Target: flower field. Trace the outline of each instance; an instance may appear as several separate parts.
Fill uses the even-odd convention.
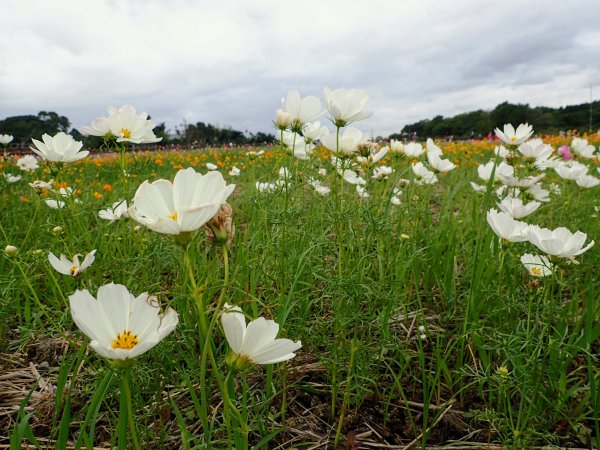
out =
[[[137,449],[262,448],[475,448],[599,447],[600,379],[598,352],[600,341],[600,253],[593,241],[600,237],[599,136],[536,137],[528,124],[498,128],[496,141],[370,143],[353,124],[369,116],[361,90],[325,90],[325,114],[318,98],[289,93],[274,118],[280,144],[273,147],[137,152],[130,145],[154,141],[151,120],[131,107],[114,108],[81,132],[105,137],[110,153],[89,153],[68,135],[44,136],[32,143],[33,155],[17,157],[5,154],[1,162],[0,277],[0,443],[6,448],[133,448]],[[326,114],[333,132],[316,120]]]

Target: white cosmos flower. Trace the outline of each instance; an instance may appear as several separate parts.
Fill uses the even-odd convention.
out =
[[[529,240],[527,232],[529,225],[523,222],[518,221],[505,212],[499,212],[491,208],[486,215],[488,223],[494,232],[502,239],[511,242],[521,242]]]
[[[550,145],[544,144],[540,138],[530,140],[519,145],[518,150],[525,158],[532,159],[547,159],[552,155],[553,149]]]
[[[580,176],[575,180],[578,186],[585,188],[591,188],[596,186],[600,184],[600,180],[590,175],[585,174]]]
[[[528,236],[529,242],[548,255],[563,258],[570,258],[582,254],[594,245],[594,241],[591,241],[588,245],[584,247],[585,242],[588,235],[579,231],[573,233],[565,227],[560,227],[552,230],[533,225],[528,228]]]
[[[178,322],[177,313],[169,307],[162,315],[157,304],[149,298],[147,293],[143,293],[136,297],[131,294],[125,286],[113,283],[99,287],[96,300],[88,290],[78,290],[68,298],[73,319],[82,332],[91,339],[90,346],[103,357],[113,360],[130,360],[136,358],[152,348],[174,330]]]
[[[337,148],[338,144],[338,140],[335,133],[329,133],[329,131],[320,138],[323,145],[334,152],[338,152],[339,155],[344,155],[348,156],[353,154],[357,151],[358,147],[363,142],[363,133],[359,130],[353,127],[347,127],[339,134],[339,149]]]
[[[278,171],[279,178],[288,178],[289,176],[289,169],[285,167],[280,167],[279,172]]]
[[[368,96],[363,90],[355,89],[350,90],[343,88],[332,90],[326,87],[324,93],[326,106],[336,127],[344,127],[350,123],[371,117],[372,113],[363,110],[368,100]]]
[[[125,199],[121,199],[113,203],[111,207],[99,211],[99,218],[113,222],[120,219],[129,217],[127,203]]]
[[[207,169],[211,171],[218,170],[218,166],[212,163],[208,162],[205,165]]]
[[[542,188],[541,184],[537,183],[527,188],[526,193],[537,201],[542,202],[550,202],[550,191],[546,190],[547,189]]]
[[[392,139],[391,141],[390,139],[390,152],[393,154],[404,154],[404,145],[401,140],[396,140]]]
[[[540,202],[535,201],[524,204],[520,198],[506,197],[498,204],[499,209],[504,212],[508,214],[515,219],[519,219],[525,217],[529,215],[535,211],[541,206]]]
[[[499,177],[500,181],[505,185],[511,187],[518,187],[527,188],[532,186],[538,183],[541,179],[545,177],[545,174],[541,174],[537,176],[529,176],[522,178],[517,178],[513,176],[501,175]]]
[[[384,179],[386,178],[394,172],[394,168],[387,166],[378,166],[374,168],[372,178],[375,179]]]
[[[65,206],[65,202],[63,201],[51,199],[46,199],[45,202],[50,208],[56,209],[60,209],[64,207]]]
[[[316,119],[322,115],[321,102],[319,98],[315,96],[309,96],[302,98],[297,90],[290,90],[286,98],[282,99],[282,103],[285,110],[289,115],[291,128],[296,131],[300,131],[304,125]]]
[[[505,124],[502,132],[499,128],[495,128],[495,133],[497,137],[507,144],[512,145],[518,145],[526,141],[533,133],[533,127],[526,123],[518,126],[516,130],[514,128],[512,124]]]
[[[502,145],[498,145],[500,146],[495,147],[494,151],[494,155],[498,156],[503,159],[508,157],[510,155],[510,151],[503,146]]]
[[[309,185],[310,185],[314,188],[316,192],[323,196],[327,195],[331,192],[330,188],[320,183],[319,181],[309,177],[307,181]]]
[[[475,192],[481,193],[485,193],[487,191],[487,187],[485,186],[483,186],[473,182],[470,182],[470,184],[472,188]]]
[[[427,152],[428,161],[432,168],[440,172],[444,173],[452,170],[456,168],[456,165],[449,160],[440,158],[441,153],[439,154],[436,152]]]
[[[397,206],[401,205],[401,200],[395,195],[391,197],[390,201],[392,205]]]
[[[494,174],[494,181],[499,180],[503,176],[512,176],[514,173],[514,168],[510,165],[503,161],[500,161],[496,166]],[[479,178],[485,181],[489,181],[494,167],[495,162],[491,160],[484,164],[480,164],[477,169]]]
[[[39,168],[38,161],[33,155],[26,155],[17,160],[16,164],[21,170],[26,171],[31,171],[35,170]]]
[[[22,177],[19,175],[13,175],[8,173],[4,173],[4,177],[7,182],[10,183],[14,183],[20,180],[21,180]]]
[[[4,134],[0,134],[0,144],[4,145],[8,145],[14,138],[12,135]]]
[[[130,217],[149,228],[160,233],[175,235],[196,230],[204,225],[218,213],[221,206],[227,199],[234,189],[235,185],[227,185],[220,172],[214,171],[209,172],[205,175],[198,173],[192,168],[178,170],[173,182],[162,179],[151,183],[144,181],[137,190],[129,210]]]
[[[576,161],[570,161],[568,162],[562,162],[558,164],[554,167],[555,172],[562,178],[566,180],[575,180],[581,176],[587,173],[588,167],[585,165]]]
[[[288,339],[275,339],[279,331],[279,326],[276,322],[260,317],[246,325],[246,319],[240,307],[233,307],[225,303],[221,317],[221,321],[226,339],[232,351],[232,355],[228,358],[229,364],[242,368],[249,364],[272,364],[288,360],[295,356],[294,352],[302,347],[301,342]]]
[[[317,173],[318,173],[319,176],[326,176],[327,174],[327,170],[324,168],[320,168]]]
[[[321,137],[329,131],[324,127],[322,127],[320,121],[316,121],[309,123],[305,123],[302,128],[302,134],[305,142],[310,143],[321,139]]]
[[[53,138],[45,133],[42,137],[43,142],[33,139],[34,146],[30,147],[31,150],[46,160],[54,162],[71,162],[79,160],[86,157],[90,151],[80,151],[83,145],[82,142],[77,141],[70,135],[63,132],[59,132]]]
[[[434,184],[438,181],[437,177],[434,172],[428,170],[422,162],[418,162],[413,164],[412,165],[412,169],[414,173],[417,178],[418,182],[426,184]]]
[[[420,143],[412,142],[408,143],[403,146],[403,152],[407,157],[412,158],[417,158],[421,156],[425,151]]]
[[[338,169],[338,174],[343,177],[344,180],[349,183],[355,185],[364,185],[366,184],[366,180],[359,176],[355,171],[348,169],[343,169],[345,170]]]
[[[79,262],[79,258],[81,254],[74,255],[73,260],[69,260],[65,255],[61,254],[59,259],[51,252],[49,253],[48,258],[49,262],[53,268],[62,274],[75,277],[86,270],[92,264],[95,259],[95,254],[96,250],[95,249],[86,254],[82,262]]]
[[[538,277],[544,277],[552,274],[553,265],[550,262],[546,256],[542,256],[534,255],[527,253],[521,256],[520,260],[523,265],[527,270],[531,276]]]
[[[571,149],[581,157],[586,158],[594,158],[595,147],[592,145],[588,145],[588,141],[586,139],[582,139],[577,137],[573,137],[571,144]]]
[[[287,148],[291,150],[294,156],[299,159],[304,160],[308,159],[308,154],[310,154],[315,147],[311,144],[306,142],[302,136],[297,133],[285,130],[281,135],[280,133],[279,139],[283,138],[283,142]]]
[[[370,197],[369,193],[367,192],[365,187],[360,185],[356,185],[356,190],[359,197],[360,198],[366,198]]]
[[[91,127],[80,127],[79,130],[83,135],[89,135],[107,137],[115,137],[117,142],[129,142],[138,144],[159,142],[162,138],[157,138],[152,130],[156,125],[156,122],[148,119],[148,114],[144,112],[137,113],[135,108],[129,104],[118,108],[110,106],[108,110],[108,117],[102,117],[93,121]]]
[[[241,171],[237,166],[233,166],[229,172],[229,175],[232,176],[240,176],[241,172]]]
[[[427,156],[432,155],[436,155],[440,158],[443,154],[443,152],[440,147],[437,146],[433,140],[434,139],[428,138],[426,142]]]

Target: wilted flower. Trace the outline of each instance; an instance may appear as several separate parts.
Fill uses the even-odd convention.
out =
[[[582,254],[594,245],[594,241],[591,241],[588,245],[584,247],[585,242],[587,238],[587,234],[581,232],[571,233],[566,227],[560,227],[552,230],[533,225],[528,228],[528,236],[529,242],[548,255],[561,258],[570,258]]]
[[[99,211],[99,216],[101,219],[108,220],[112,222],[124,217],[126,218],[129,217],[127,203],[125,199],[117,201],[113,203],[111,207]]]
[[[276,322],[260,317],[246,325],[245,317],[240,307],[232,307],[226,303],[221,317],[221,321],[227,341],[232,351],[228,358],[229,365],[241,370],[251,364],[272,364],[288,360],[295,356],[294,352],[301,348],[300,340],[295,342],[289,339],[275,339],[280,327]]]
[[[159,316],[160,310],[155,301],[150,300],[147,293],[140,294],[137,298],[130,294],[125,286],[113,283],[102,286],[98,289],[97,299],[92,296],[88,290],[77,290],[74,294],[69,296],[69,300],[73,319],[82,332],[91,339],[90,346],[103,357],[113,360],[130,360],[136,358],[156,345],[176,328],[178,321],[177,313],[171,308]]]
[[[531,276],[538,277],[544,277],[552,274],[552,269],[553,267],[546,256],[542,256],[534,255],[527,253],[521,256],[520,260],[523,265],[527,270]]]
[[[357,89],[348,90],[344,88],[333,90],[324,87],[324,93],[326,106],[336,127],[344,127],[350,123],[368,118],[373,114],[364,110],[365,105],[369,98],[364,91]]]
[[[522,242],[528,240],[527,230],[529,226],[528,224],[516,220],[508,214],[504,212],[499,212],[493,209],[490,209],[487,214],[487,219],[488,223],[494,232],[502,239],[509,242]]]
[[[75,277],[87,269],[92,264],[95,259],[95,254],[96,250],[92,250],[91,252],[86,254],[83,261],[80,264],[79,259],[82,254],[77,254],[74,256],[72,261],[68,259],[62,253],[59,260],[51,251],[48,256],[48,259],[52,267],[60,273],[66,275]]]
[[[34,152],[46,160],[54,162],[71,162],[79,160],[86,157],[90,151],[80,151],[83,145],[81,141],[76,141],[72,136],[63,132],[59,132],[53,138],[45,133],[42,137],[43,142],[33,139],[34,146],[29,148]]]
[[[129,210],[130,217],[149,228],[160,233],[175,235],[194,231],[201,227],[215,215],[234,189],[236,185],[227,185],[220,172],[212,171],[204,175],[198,173],[192,168],[178,170],[173,182],[162,179],[151,183],[144,181],[137,190]]]
[[[533,127],[526,123],[518,126],[516,130],[514,128],[511,124],[505,124],[502,132],[499,128],[495,128],[495,133],[497,137],[507,144],[512,145],[518,145],[529,139],[533,133]]]
[[[52,190],[54,180],[51,180],[47,182],[45,182],[41,180],[36,180],[33,182],[28,184],[37,191],[50,190]]]
[[[229,204],[222,203],[219,212],[210,220],[207,223],[203,228],[208,239],[217,243],[230,245],[235,234],[235,226],[232,219],[233,210]]]
[[[35,170],[39,168],[38,161],[33,155],[24,155],[24,156],[18,159],[16,163],[16,164],[21,170],[26,171],[30,171]]]

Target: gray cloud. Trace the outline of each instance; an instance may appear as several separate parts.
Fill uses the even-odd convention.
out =
[[[590,84],[600,85],[597,62],[600,58],[600,34],[596,28],[600,15],[595,0],[568,2],[558,0],[450,1],[327,1],[307,0],[301,4],[271,0],[256,2],[231,2],[138,0],[79,2],[74,0],[32,1],[5,0],[6,15],[0,40],[0,116],[7,116],[49,109],[68,116],[77,127],[105,114],[106,106],[130,103],[172,128],[184,119],[190,122],[203,121],[250,131],[269,130],[274,110],[290,89],[299,89],[302,94],[322,96],[323,87],[359,87],[369,92],[374,116],[356,126],[380,135],[398,131],[404,124],[439,114],[450,115],[474,109],[490,108],[503,101],[559,106],[588,101]]]

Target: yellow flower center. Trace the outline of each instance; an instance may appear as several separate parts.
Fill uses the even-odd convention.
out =
[[[70,269],[71,276],[72,275],[76,274],[75,273],[79,268],[79,266],[75,265],[73,265]]]
[[[123,128],[121,131],[122,137],[126,138],[130,138],[131,136],[131,131],[128,129]]]
[[[542,272],[541,269],[534,267],[532,269],[531,267],[531,272],[535,275],[541,275]]]
[[[176,210],[174,213],[168,216],[168,218],[173,219],[171,220],[177,221],[178,217],[178,214]]]
[[[112,347],[114,349],[124,349],[129,350],[136,346],[138,343],[137,335],[132,334],[131,330],[128,330],[121,334],[118,334],[116,339],[113,340]]]
[[[510,138],[512,142],[515,142],[517,140],[516,136],[513,136]]]

